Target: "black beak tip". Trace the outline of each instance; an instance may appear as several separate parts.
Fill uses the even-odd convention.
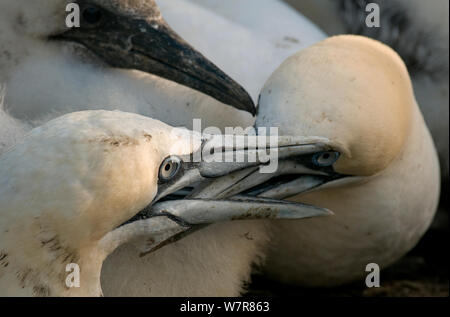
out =
[[[251,113],[253,117],[255,117],[257,112],[256,109],[255,105],[252,99],[248,94],[249,93],[245,92],[246,96],[241,105],[240,109],[248,112]]]
[[[256,115],[257,111],[255,104],[253,100],[247,91],[241,86],[235,82],[230,79],[232,84],[227,87],[233,87],[225,94],[225,98],[221,100],[223,102],[239,110],[245,111],[251,113],[253,117]]]

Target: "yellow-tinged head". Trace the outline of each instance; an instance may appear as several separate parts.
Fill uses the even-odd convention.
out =
[[[159,168],[166,157],[188,155],[200,146],[201,138],[191,137],[192,133],[186,130],[173,128],[156,120],[129,113],[101,111],[89,111],[66,115],[32,131],[23,141],[1,156],[1,176],[0,204],[3,218],[8,225],[33,223],[58,236],[63,244],[78,247],[97,241],[108,232],[136,214],[152,202],[158,191]]]
[[[360,36],[343,35],[329,38],[291,57],[282,64],[267,82],[261,94],[256,126],[278,126],[280,135],[298,135],[326,137],[332,141],[334,149],[341,152],[341,156],[334,166],[336,172],[349,175],[367,176],[375,174],[386,168],[401,152],[410,129],[409,125],[415,100],[408,72],[402,60],[393,50],[379,42]]]

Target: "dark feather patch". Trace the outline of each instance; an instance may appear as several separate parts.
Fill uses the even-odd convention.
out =
[[[437,80],[448,74],[448,65],[447,54],[439,39],[434,31],[419,23],[415,23],[408,8],[403,7],[401,3],[390,0],[338,0],[339,6],[339,11],[345,24],[348,33],[366,36],[376,39],[386,44],[395,50],[403,59],[411,75],[425,75]],[[365,21],[367,14],[365,9],[368,3],[377,3],[380,8],[380,28],[371,28],[367,27]]]

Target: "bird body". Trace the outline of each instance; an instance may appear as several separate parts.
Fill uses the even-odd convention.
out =
[[[148,205],[156,194],[157,167],[166,154],[157,149],[168,149],[166,144],[173,144],[169,127],[158,121],[129,114],[101,112],[74,113],[35,129],[24,139],[0,157],[1,180],[0,193],[0,220],[2,264],[0,271],[0,288],[2,295],[17,296],[101,296],[100,275],[102,262],[107,255],[99,247],[99,242],[105,234]],[[66,265],[70,263],[77,263],[82,270],[81,279],[82,288],[66,288]],[[181,142],[170,149],[183,153],[189,153],[190,142]]]
[[[288,204],[278,201],[253,200],[252,207],[257,211],[248,211],[248,200],[227,200],[215,201],[213,197],[182,200],[164,198],[187,186],[195,186],[211,179],[224,179],[231,187],[237,182],[226,175],[230,172],[252,170],[261,165],[260,161],[230,162],[218,166],[215,161],[191,161],[191,157],[216,140],[209,136],[169,126],[157,120],[131,113],[104,111],[87,111],[68,114],[32,130],[25,138],[0,156],[0,294],[6,296],[104,296],[101,280],[103,262],[108,255],[123,244],[132,245],[130,257],[138,253],[141,257],[170,242],[170,238],[201,225],[237,219],[310,217],[329,214],[326,210],[301,204]],[[212,274],[222,266],[233,263],[234,259],[221,258],[231,263],[215,263],[216,267],[189,267],[194,263],[183,262],[189,269],[184,270],[177,267],[177,261],[186,258],[186,252],[198,254],[197,265],[208,259],[191,249],[188,242],[185,249],[177,249],[181,255],[161,256],[160,262],[178,278],[187,273],[196,279],[204,274]],[[186,285],[191,280],[172,281],[169,276],[161,276],[155,282],[142,276],[141,281],[147,282],[160,293],[174,296],[174,285]],[[206,287],[220,294],[238,286],[231,284],[242,276],[233,276],[230,285],[211,285],[212,277],[205,275]],[[79,269],[79,285],[67,284],[67,265],[76,265]],[[130,267],[130,258],[118,258],[115,274],[123,273],[122,265]],[[223,150],[228,155],[250,151],[243,145]],[[222,246],[210,241],[209,255],[220,252]],[[286,140],[281,146],[298,148],[299,143]],[[160,272],[158,267],[148,263],[146,270]],[[112,273],[111,278],[123,280],[125,275],[116,276]],[[260,208],[267,211],[262,215],[257,212]],[[215,236],[214,230],[208,235]],[[269,145],[270,149],[279,148]]]
[[[278,222],[274,224],[273,244],[268,256],[267,271],[275,278],[285,282],[313,286],[328,286],[339,285],[364,276],[367,263],[378,263],[382,268],[392,264],[412,248],[430,225],[437,207],[439,192],[439,165],[434,145],[414,96],[409,76],[402,60],[391,49],[376,41],[356,36],[336,36],[328,39],[288,59],[267,82],[261,96],[257,126],[278,126],[281,134],[317,135],[330,138],[339,145],[341,156],[333,168],[340,173],[350,176],[288,199],[327,207],[337,213],[335,218],[305,221],[301,224]]]

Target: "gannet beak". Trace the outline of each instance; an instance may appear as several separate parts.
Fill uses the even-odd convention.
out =
[[[180,164],[179,176],[166,182],[158,182],[158,193],[151,204],[123,225],[139,227],[144,236],[152,236],[151,243],[144,246],[141,250],[144,255],[181,238],[206,225],[218,222],[248,219],[298,219],[331,215],[331,211],[327,209],[295,202],[291,202],[262,197],[256,195],[240,194],[255,186],[261,186],[268,180],[283,174],[285,164],[298,164],[297,171],[306,172],[306,167],[308,158],[329,149],[326,144],[329,140],[320,138],[308,138],[278,137],[275,146],[268,142],[254,147],[248,144],[259,144],[251,141],[242,145],[218,146],[224,143],[223,136],[213,136],[204,140],[200,149],[187,157],[181,157],[177,159]],[[261,168],[270,166],[272,159],[277,159],[282,166],[282,170],[278,167],[272,172],[267,173]],[[237,162],[212,161],[211,155],[218,159],[242,157],[243,159]],[[196,162],[191,161],[200,150],[202,157],[200,161]],[[248,177],[256,181],[250,186],[245,182]],[[220,149],[211,154],[211,148]],[[254,175],[266,175],[259,178]]]
[[[290,139],[289,138],[279,141],[285,144],[295,141],[295,145],[284,145],[279,146],[279,160],[277,168],[273,173],[261,173],[259,169],[247,169],[231,172],[227,176],[216,179],[211,179],[206,181],[189,195],[192,197],[199,198],[206,198],[213,197],[216,199],[224,199],[240,195],[244,195],[248,197],[254,197],[272,199],[284,199],[319,188],[333,181],[346,177],[348,175],[342,175],[334,171],[333,164],[339,159],[340,153],[333,151],[329,145],[329,140],[320,138],[306,138],[299,137]]]
[[[291,171],[285,171],[285,164],[292,164],[305,157],[326,151],[330,147],[326,145],[329,139],[319,138],[287,137],[269,137],[262,139],[258,136],[235,136],[211,135],[203,137],[202,144],[194,153],[179,158],[181,169],[180,176],[169,181],[161,181],[158,185],[158,192],[152,203],[158,202],[162,198],[172,194],[171,198],[183,197],[202,198],[210,199],[230,197],[249,189],[242,186],[242,181],[252,175],[266,175],[262,178],[269,180],[283,173]],[[255,180],[249,188],[258,185],[259,181]],[[305,172],[305,168],[301,168],[301,172]],[[227,195],[230,190],[233,195]],[[282,167],[276,166],[282,163]]]
[[[187,199],[167,201],[156,203],[152,208],[147,211],[149,217],[143,222],[152,229],[147,229],[146,235],[150,234],[153,238],[151,244],[147,244],[141,251],[141,255],[146,255],[167,244],[174,242],[207,225],[219,222],[239,220],[262,219],[299,219],[332,215],[334,214],[326,209],[299,203],[261,198],[243,197],[236,197],[226,200]]]
[[[331,215],[333,213],[327,209],[303,204],[285,201],[262,198],[242,196],[237,196],[226,200],[208,199],[189,199],[166,201],[155,204],[149,211],[152,216],[168,216],[185,226],[189,226],[234,220],[263,219],[297,219],[314,217],[319,216]]]
[[[257,142],[237,143],[243,145],[219,146],[219,150],[211,153],[211,149],[217,149],[219,144],[226,142],[223,136],[214,136],[204,141],[201,149],[202,153],[192,153],[189,157],[180,158],[181,169],[180,176],[167,182],[159,182],[158,193],[152,203],[144,212],[138,215],[142,218],[164,215],[172,217],[181,223],[192,224],[201,224],[245,218],[251,219],[268,218],[302,218],[329,214],[328,210],[322,208],[295,203],[246,195],[242,196],[235,196],[248,189],[241,184],[246,178],[255,175],[272,175],[265,178],[270,179],[279,175],[279,169],[267,169],[272,164],[271,160],[281,160],[282,163],[300,160],[304,157],[326,149],[324,143],[301,139],[277,137],[276,146],[268,143],[256,146]],[[201,155],[201,159],[197,162],[191,162],[196,154]],[[258,136],[246,136],[247,140],[253,138]],[[260,182],[256,182],[252,186],[257,186]],[[233,193],[228,195],[229,190]]]
[[[256,110],[253,101],[245,89],[227,75],[200,53],[194,49],[171,29],[163,19],[147,20],[115,15],[110,12],[108,17],[104,19],[102,23],[94,28],[73,28],[61,34],[52,37],[52,39],[76,42],[86,47],[108,64],[113,67],[138,70],[153,74],[170,80],[204,93],[223,103],[251,113],[255,115]]]

